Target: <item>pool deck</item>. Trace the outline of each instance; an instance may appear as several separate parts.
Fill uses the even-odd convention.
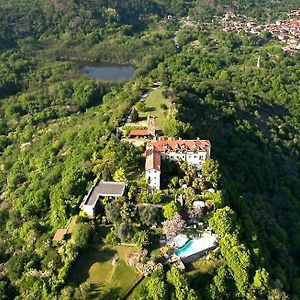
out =
[[[216,248],[216,235],[208,235],[202,237],[198,239],[189,241],[185,246],[175,251],[175,255],[179,257],[183,261],[181,262],[187,263],[191,262],[207,254],[207,252],[215,248]],[[191,245],[191,243],[195,243],[195,245]]]

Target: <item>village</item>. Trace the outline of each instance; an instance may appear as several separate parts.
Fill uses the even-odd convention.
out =
[[[242,31],[248,33],[256,35],[260,35],[265,32],[270,33],[273,37],[278,39],[283,45],[282,50],[289,53],[300,50],[300,10],[294,10],[289,13],[287,18],[277,20],[275,23],[265,24],[258,24],[254,19],[244,16],[239,15],[235,15],[233,11],[229,11],[222,17],[215,17],[215,20],[220,24],[224,31],[234,31],[238,32]]]
[[[137,192],[153,199],[168,199],[163,201],[130,202],[133,181],[127,180],[117,180],[109,181],[98,178],[83,199],[80,208],[79,217],[91,222],[99,222],[111,231],[104,240],[108,253],[114,251],[114,255],[110,257],[111,267],[115,272],[117,264],[126,265],[128,271],[136,270],[133,278],[139,281],[148,276],[155,270],[166,266],[184,270],[194,262],[198,263],[199,259],[207,257],[212,250],[217,252],[217,235],[212,232],[205,218],[206,214],[211,214],[216,207],[215,199],[220,199],[221,193],[216,190],[216,185],[205,182],[202,173],[203,165],[211,160],[211,141],[198,138],[187,140],[162,135],[164,127],[162,122],[165,118],[165,107],[161,102],[167,106],[167,110],[174,109],[170,99],[162,97],[163,89],[160,84],[156,84],[153,89],[146,93],[129,113],[123,126],[117,129],[123,143],[132,143],[135,147],[144,149],[141,155],[144,160],[144,168],[141,181],[145,183],[135,188]],[[166,171],[171,166],[180,169],[184,178],[178,181],[168,175]],[[52,240],[56,243],[61,243],[69,233],[69,229],[59,229]],[[142,102],[145,106],[153,105],[153,101],[157,102],[155,110],[151,109],[145,114],[136,111]],[[129,225],[124,225],[123,213],[129,220]],[[137,232],[133,236],[130,232],[129,227]],[[96,272],[102,274],[102,269]]]

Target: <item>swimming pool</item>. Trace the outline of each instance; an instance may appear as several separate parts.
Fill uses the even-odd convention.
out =
[[[177,235],[174,239],[175,245],[179,248],[183,247],[189,240],[186,236],[182,235]]]
[[[213,236],[208,236],[200,238],[195,240],[191,240],[183,247],[179,249],[175,250],[175,254],[180,257],[187,257],[202,251],[208,250],[214,247],[216,239],[215,240],[215,236],[211,235]]]

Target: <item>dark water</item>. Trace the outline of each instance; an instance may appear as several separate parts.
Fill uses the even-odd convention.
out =
[[[135,68],[131,65],[109,64],[100,63],[94,62],[78,62],[79,66],[80,66],[82,71],[92,78],[93,78],[110,81],[122,81],[129,80],[133,78],[135,73]]]

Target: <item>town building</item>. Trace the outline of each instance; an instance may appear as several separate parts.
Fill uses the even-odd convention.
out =
[[[210,157],[210,153],[211,149],[210,141],[197,139],[198,140],[185,140],[170,138],[161,137],[157,140],[149,141],[147,144],[145,153],[144,155],[146,159],[145,170],[145,174],[147,182],[148,180],[149,187],[160,191],[161,160],[177,161],[181,160],[193,165],[196,166],[198,171],[200,171],[203,163],[206,159]]]
[[[125,183],[123,182],[109,182],[101,180],[99,184],[95,186],[93,185],[90,190],[88,194],[85,196],[83,201],[81,205],[81,209],[89,216],[93,217],[94,215],[97,204],[100,198],[107,197],[113,199],[115,199],[123,196],[125,189]]]

